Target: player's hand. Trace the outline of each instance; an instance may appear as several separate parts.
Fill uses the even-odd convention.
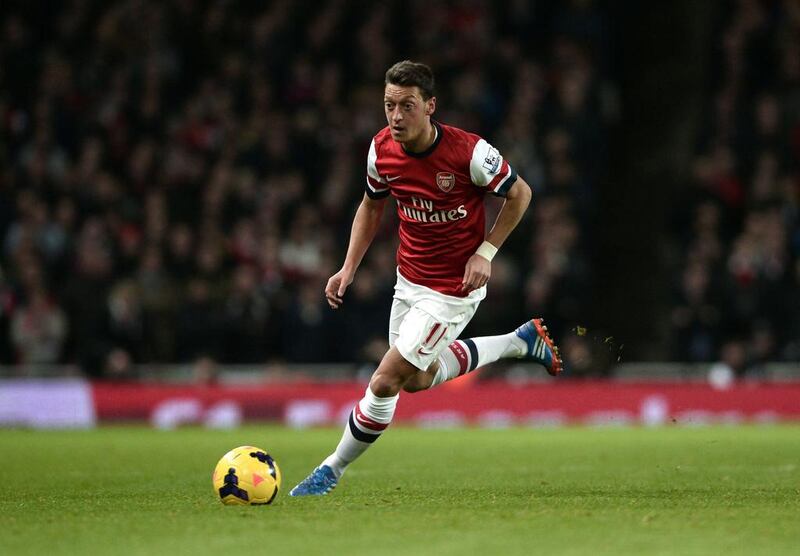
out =
[[[483,286],[487,283],[491,275],[491,264],[487,259],[482,256],[477,254],[473,254],[466,264],[464,276],[462,282],[462,290],[470,292]]]
[[[336,309],[342,304],[343,300],[342,298],[348,286],[353,282],[354,274],[343,269],[341,269],[328,280],[325,290],[325,294],[328,304],[332,309]]]

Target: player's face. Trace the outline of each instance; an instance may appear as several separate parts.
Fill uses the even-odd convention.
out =
[[[435,108],[435,96],[425,101],[418,87],[414,86],[402,86],[387,84],[385,88],[384,103],[385,112],[392,137],[396,141],[403,143],[416,143],[430,127],[430,116]]]

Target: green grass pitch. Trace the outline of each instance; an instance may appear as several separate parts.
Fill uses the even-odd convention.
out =
[[[251,426],[227,432],[196,429],[162,432],[136,427],[111,427],[79,432],[0,431],[0,554],[168,554],[391,555],[670,554],[800,554],[800,426],[681,428],[610,428],[422,430],[398,427],[391,429],[351,468],[331,496],[293,499],[286,494],[339,441],[339,429],[293,430],[271,426]],[[283,489],[271,507],[226,507],[213,496],[210,474],[218,458],[230,448],[249,443],[270,450],[284,473]]]

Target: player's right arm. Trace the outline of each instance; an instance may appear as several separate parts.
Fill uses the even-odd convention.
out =
[[[375,199],[365,194],[355,214],[352,226],[350,239],[344,264],[340,270],[329,279],[325,289],[325,293],[329,306],[333,309],[337,309],[343,301],[342,298],[347,288],[353,281],[355,273],[374,238],[380,224],[386,202],[386,197]]]

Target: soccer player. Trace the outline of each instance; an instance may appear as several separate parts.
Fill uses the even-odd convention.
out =
[[[372,376],[363,398],[355,406],[337,449],[289,493],[293,496],[324,495],[334,488],[349,464],[362,454],[381,434],[392,420],[400,390],[415,392],[441,384],[501,358],[522,358],[541,363],[552,376],[561,373],[562,359],[540,318],[531,320],[510,333],[496,336],[457,340],[485,296],[493,257],[523,216],[532,196],[531,189],[494,147],[476,135],[431,119],[436,107],[433,71],[426,65],[405,60],[390,67],[385,77],[384,107],[388,125],[373,138],[367,159],[366,192],[355,216],[344,264],[329,280],[324,292],[331,309],[338,308],[379,226],[388,194],[395,197],[400,221],[397,278],[389,325],[389,349]],[[485,238],[484,194],[489,193],[506,198],[493,226]]]

